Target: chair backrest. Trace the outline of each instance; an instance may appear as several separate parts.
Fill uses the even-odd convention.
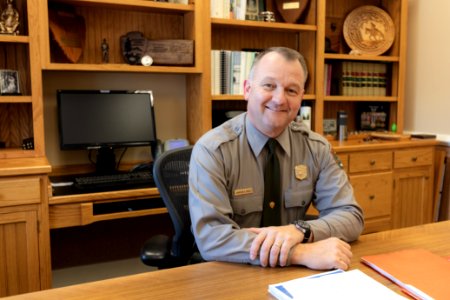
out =
[[[175,232],[172,242],[171,254],[176,257],[185,258],[189,258],[195,250],[195,241],[191,231],[191,223],[188,204],[189,184],[188,186],[189,164],[193,146],[186,146],[167,151],[163,153],[155,160],[153,172],[155,182],[159,190],[161,196],[167,208],[173,224]]]

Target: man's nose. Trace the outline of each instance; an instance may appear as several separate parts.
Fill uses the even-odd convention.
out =
[[[286,95],[286,91],[282,88],[277,88],[274,92],[272,97],[274,101],[280,104],[282,104],[286,102],[287,100]]]

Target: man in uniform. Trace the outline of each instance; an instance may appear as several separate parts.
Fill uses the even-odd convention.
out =
[[[192,230],[202,257],[207,260],[213,260],[257,264],[270,267],[292,265],[303,265],[313,269],[330,269],[335,268],[348,269],[352,255],[349,242],[356,240],[363,230],[364,223],[362,210],[355,200],[353,190],[344,171],[336,160],[329,143],[321,136],[311,131],[303,124],[294,122],[300,107],[308,74],[304,58],[297,52],[288,48],[276,47],[265,50],[255,59],[248,79],[244,84],[244,97],[247,102],[247,112],[232,119],[206,133],[195,145],[192,153],[189,176],[190,191],[189,196],[189,206],[192,222]],[[311,203],[319,212],[319,218],[306,221],[306,212]],[[264,174],[267,167],[270,162],[270,174]],[[275,146],[267,147],[267,143]]]

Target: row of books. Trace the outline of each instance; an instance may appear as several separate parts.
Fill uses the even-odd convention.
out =
[[[387,64],[383,63],[374,63],[362,62],[344,61],[342,64],[342,78],[341,82],[342,86],[342,95],[347,96],[386,96],[387,70]]]
[[[265,10],[265,0],[211,0],[211,17],[214,18],[234,19],[241,20],[259,20],[259,13]]]
[[[217,95],[221,94],[242,95],[243,93],[243,84],[245,79],[247,79],[250,68],[258,52],[250,51],[213,50],[211,52],[211,77],[212,87],[211,85],[212,94]]]
[[[339,90],[336,93],[344,96],[386,96],[387,76],[387,63],[381,63],[358,62],[348,61],[344,61],[342,64],[342,68],[338,70],[332,69],[340,66],[327,63],[325,64],[324,77],[324,95],[330,95],[336,92],[336,89],[332,87],[336,80],[339,82]]]

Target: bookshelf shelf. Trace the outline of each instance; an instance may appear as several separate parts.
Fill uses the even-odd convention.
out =
[[[316,25],[300,24],[293,24],[273,22],[252,21],[246,20],[223,19],[221,18],[211,18],[211,25],[216,28],[225,27],[230,28],[234,28],[236,27],[245,29],[249,29],[256,28],[273,31],[291,31],[295,32],[304,31],[309,31],[313,32],[318,30]]]
[[[384,97],[378,96],[325,96],[323,101],[334,102],[344,102],[342,101],[351,102],[397,102],[398,98],[397,97],[389,96]]]
[[[243,95],[234,95],[226,94],[223,94],[219,95],[212,95],[211,97],[213,101],[244,101]],[[306,100],[315,100],[315,95],[307,94],[308,95],[304,95],[303,99]]]
[[[165,12],[191,12],[195,11],[195,4],[183,4],[162,2],[145,0],[129,0],[125,1],[121,0],[59,0],[51,0],[52,2],[57,3],[62,3],[74,5],[79,6],[86,6],[97,7],[101,6],[106,8],[135,9],[145,10],[150,11]]]
[[[10,35],[0,34],[0,43],[29,43],[29,39],[30,40],[28,36],[18,35]]]
[[[80,64],[58,63],[48,63],[42,68],[46,70],[69,71],[92,71],[97,72],[101,71],[110,72],[134,72],[138,73],[140,72],[149,73],[147,72],[156,73],[173,73],[190,74],[201,73],[201,70],[197,67],[170,66],[151,66],[147,67],[143,66],[135,66],[124,64]]]
[[[3,103],[32,103],[33,99],[31,96],[0,96],[0,104]]]
[[[325,55],[324,53],[324,58],[328,60],[350,60],[359,61],[357,60],[366,61],[370,61],[389,62],[397,62],[401,59],[397,56],[374,56],[360,55],[340,54],[332,54],[326,53]]]

